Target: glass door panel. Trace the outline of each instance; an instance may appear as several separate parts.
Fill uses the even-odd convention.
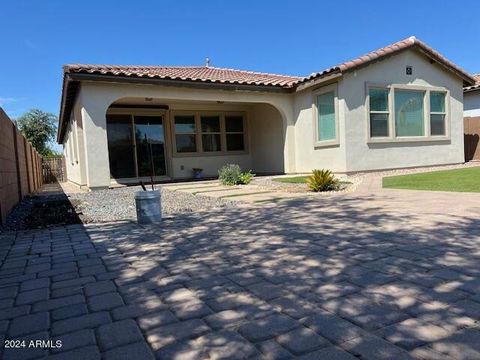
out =
[[[132,119],[130,115],[107,115],[107,132],[109,156],[110,172],[112,178],[130,178],[136,176],[135,161],[133,138]]]
[[[165,146],[163,120],[161,116],[134,116],[136,149],[138,172],[138,177],[152,176],[159,176],[166,175],[165,154]]]

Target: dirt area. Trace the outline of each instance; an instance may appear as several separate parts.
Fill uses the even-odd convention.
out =
[[[8,217],[6,222],[0,229],[0,231],[15,230],[21,230],[45,228],[71,224],[79,224],[85,221],[82,215],[75,210],[75,206],[78,205],[76,201],[72,202],[64,195],[34,195],[25,197],[14,209]]]

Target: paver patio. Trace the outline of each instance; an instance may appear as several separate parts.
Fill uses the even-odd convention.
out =
[[[70,226],[0,235],[0,337],[8,339],[39,339],[62,340],[63,347],[48,350],[40,348],[3,349],[3,359],[187,359],[253,358],[278,359],[300,358],[305,359],[480,359],[480,198],[479,194],[437,193],[378,189],[373,181],[362,190],[352,194],[332,197],[284,200],[276,205],[250,205],[167,218],[161,227],[142,227],[126,222]]]

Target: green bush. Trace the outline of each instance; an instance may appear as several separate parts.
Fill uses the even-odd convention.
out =
[[[339,180],[335,178],[331,171],[322,169],[323,170],[314,169],[311,174],[307,179],[307,184],[309,188],[313,191],[317,192],[330,191],[339,189],[340,185]]]
[[[251,171],[247,171],[249,172],[244,172],[240,174],[239,180],[239,184],[249,184],[255,175],[256,174],[251,173]]]
[[[251,171],[246,172],[242,172],[240,166],[236,164],[226,164],[218,171],[219,177],[220,182],[225,185],[229,185],[248,184],[252,179],[256,175],[251,173]]]

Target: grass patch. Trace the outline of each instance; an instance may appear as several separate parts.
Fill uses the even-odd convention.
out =
[[[284,183],[296,183],[294,184],[302,183],[306,183],[306,181],[309,176],[298,176],[294,177],[287,177],[277,178],[273,178],[272,181]]]
[[[414,174],[387,177],[383,178],[383,188],[389,188],[419,190],[443,191],[460,192],[480,192],[480,167],[473,167],[469,168],[438,171]]]

